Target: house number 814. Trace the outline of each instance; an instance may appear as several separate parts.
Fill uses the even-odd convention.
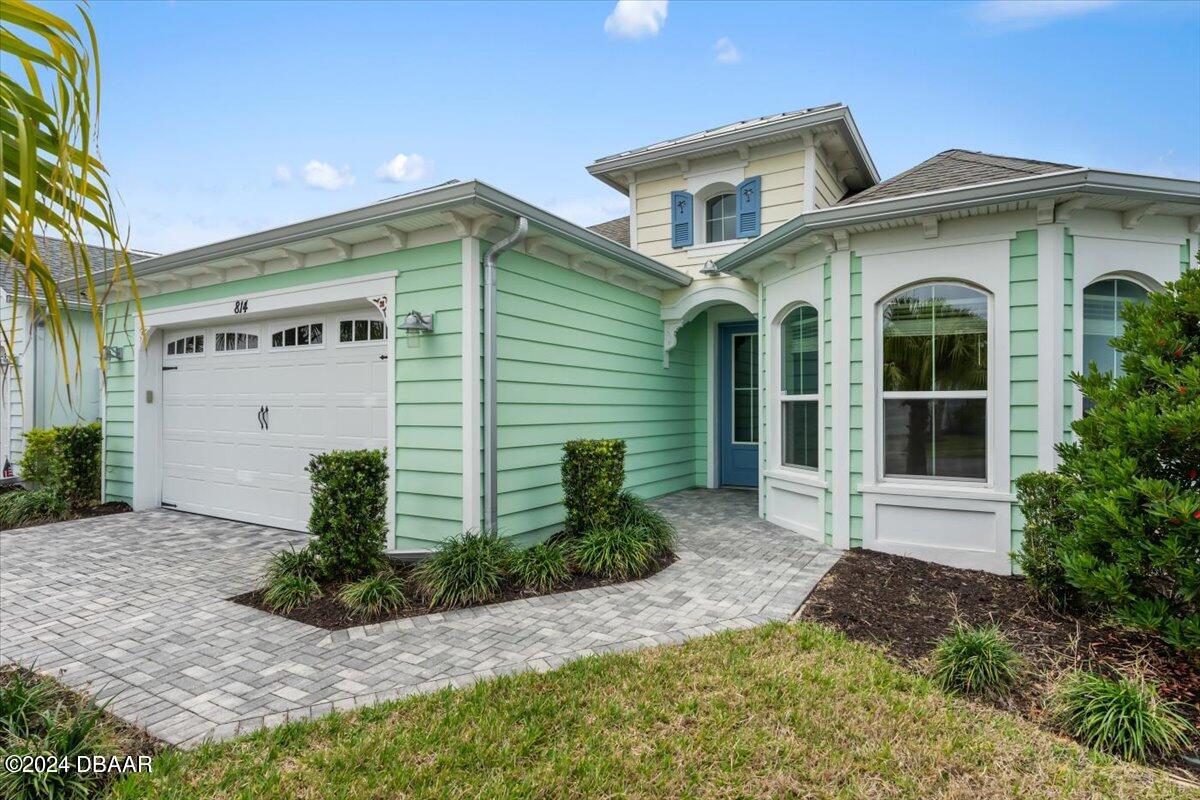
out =
[[[234,306],[234,314],[242,314],[248,312],[249,308],[249,300],[236,300]]]

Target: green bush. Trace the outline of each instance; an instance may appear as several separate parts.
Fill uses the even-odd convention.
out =
[[[656,557],[674,553],[676,533],[674,526],[659,512],[651,507],[647,501],[629,491],[622,491],[619,496],[618,526],[641,528],[646,531],[653,545]]]
[[[268,582],[263,598],[264,603],[274,612],[285,614],[322,596],[322,592],[317,582],[309,575],[283,574]]]
[[[20,462],[20,474],[22,479],[39,486],[48,487],[51,483],[54,471],[56,434],[54,429],[33,428],[23,433],[24,452]]]
[[[414,580],[428,600],[430,607],[443,606],[453,608],[485,603],[496,598],[501,592],[514,552],[513,544],[491,532],[479,533],[469,532],[443,541],[436,552],[416,566],[413,573]]]
[[[1076,442],[1059,445],[1060,472],[1076,485],[1065,499],[1074,521],[1058,548],[1066,579],[1089,605],[1106,610],[1119,621],[1154,631],[1172,645],[1185,650],[1200,650],[1200,462],[1195,454],[1200,453],[1200,270],[1191,270],[1140,304],[1127,304],[1121,312],[1126,328],[1112,343],[1122,354],[1123,376],[1115,377],[1091,367],[1088,374],[1071,376],[1093,407],[1073,426]]]
[[[336,451],[312,456],[307,468],[312,482],[312,502],[309,529],[314,538],[309,546],[330,578],[353,579],[368,574],[377,567],[384,551],[386,534],[387,482],[388,471],[384,450],[359,450],[355,451]]]
[[[596,528],[585,532],[570,540],[570,553],[572,561],[581,573],[605,579],[624,580],[640,577],[648,573],[655,563],[655,545],[650,533],[641,527],[620,526],[609,528]]]
[[[1154,756],[1171,756],[1187,744],[1192,727],[1170,704],[1160,699],[1155,687],[1140,678],[1112,680],[1082,671],[1069,673],[1052,699],[1052,711],[1064,730],[1088,746],[1131,760],[1144,761]]]
[[[290,576],[311,578],[316,581],[324,579],[324,571],[322,565],[311,549],[307,547],[297,550],[293,547],[288,550],[279,552],[272,556],[268,563],[264,573],[265,580],[269,584]]]
[[[386,568],[344,586],[338,596],[341,603],[353,612],[369,616],[375,616],[386,613],[392,613],[402,608],[405,603],[402,578],[390,569]]]
[[[561,477],[564,496],[565,528],[568,533],[576,533],[595,528],[610,528],[616,524],[619,507],[619,496],[624,480],[624,463],[626,444],[623,440],[610,439],[606,440],[575,440],[564,443],[561,465]]]
[[[10,491],[0,494],[0,527],[6,528],[39,523],[55,522],[65,519],[71,514],[66,502],[55,490],[47,488],[40,488],[26,491],[18,490]]]
[[[933,677],[935,683],[945,692],[990,696],[1000,696],[1013,686],[1019,676],[1021,658],[996,625],[976,627],[955,623],[951,633],[938,642],[933,653],[934,668]]]
[[[66,426],[54,428],[54,455],[51,484],[73,510],[89,509],[100,501],[101,481],[101,454],[103,439],[102,428],[98,422],[84,425]]]
[[[1025,521],[1022,548],[1013,555],[1030,586],[1041,599],[1057,607],[1065,606],[1075,592],[1068,582],[1060,557],[1060,544],[1073,527],[1074,516],[1066,501],[1076,486],[1073,480],[1057,473],[1037,471],[1021,475],[1016,482],[1017,498]]]
[[[564,546],[559,542],[545,542],[515,553],[510,564],[510,572],[515,583],[522,589],[542,593],[546,593],[563,584],[571,577]]]

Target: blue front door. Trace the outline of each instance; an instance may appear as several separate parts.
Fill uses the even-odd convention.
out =
[[[759,429],[758,406],[758,339],[756,323],[721,324],[718,329],[718,368],[717,391],[719,477],[722,486],[746,486],[753,487],[758,485],[758,437]]]

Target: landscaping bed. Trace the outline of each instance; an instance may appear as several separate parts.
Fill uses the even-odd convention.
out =
[[[1067,669],[1080,668],[1112,676],[1136,670],[1158,685],[1162,697],[1181,704],[1178,710],[1195,725],[1200,723],[1200,664],[1145,633],[1108,625],[1101,619],[1054,610],[1039,602],[1023,579],[949,567],[867,550],[850,550],[824,577],[802,608],[801,617],[834,627],[854,639],[879,644],[900,662],[922,669],[937,643],[958,619],[972,625],[996,623],[1027,663],[1025,677],[1009,695],[989,701],[1042,724],[1050,725],[1043,701],[1056,679]],[[1200,777],[1200,765],[1178,760],[1171,764]]]
[[[322,596],[287,613],[275,612],[265,601],[266,589],[258,589],[229,598],[233,602],[283,616],[289,619],[329,630],[335,630],[454,610],[452,606],[410,603],[392,612],[372,615],[353,612],[337,598],[345,584],[335,582],[321,584]],[[566,581],[548,592],[507,586],[491,600],[474,604],[470,607],[490,605],[514,600],[617,584],[624,581],[574,574]],[[392,568],[405,584],[409,585],[415,565],[411,563],[397,563]],[[655,574],[676,561],[674,554],[657,557],[653,568],[639,579]]]

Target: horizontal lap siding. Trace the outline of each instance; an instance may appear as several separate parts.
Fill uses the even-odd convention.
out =
[[[696,366],[690,335],[681,335],[666,370],[662,365],[662,327],[657,300],[547,263],[520,253],[504,254],[498,279],[498,465],[500,533],[532,542],[560,528],[562,522],[560,461],[563,442],[579,438],[619,438],[627,440],[626,487],[650,498],[695,485],[697,429]]]

